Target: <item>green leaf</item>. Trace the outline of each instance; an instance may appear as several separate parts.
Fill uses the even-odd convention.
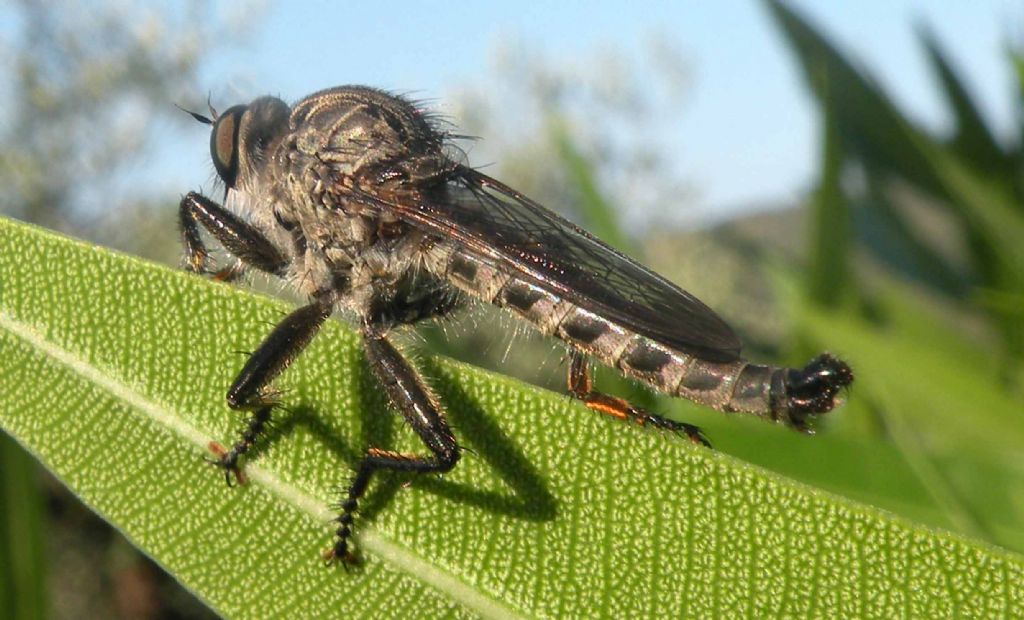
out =
[[[0,430],[0,609],[5,610],[4,617],[14,620],[30,620],[46,618],[46,556],[44,552],[44,538],[43,499],[37,479],[38,469],[31,458],[11,439]]]
[[[279,426],[258,461],[247,468],[251,484],[230,490],[203,459],[208,440],[230,441],[239,426],[222,397],[244,357],[287,309],[281,303],[7,222],[0,222],[0,387],[5,395],[0,424],[84,500],[219,612],[231,617],[487,617],[986,616],[1011,614],[1024,596],[1024,561],[1017,555],[922,526],[800,484],[681,439],[598,416],[559,396],[445,360],[424,360],[466,451],[463,462],[445,478],[419,477],[407,489],[391,478],[373,487],[357,527],[364,564],[350,572],[322,567],[318,551],[330,544],[329,508],[366,444],[414,450],[415,438],[389,414],[362,364],[357,339],[338,322],[331,322],[280,382],[289,412],[278,411]],[[827,470],[828,461],[805,464]]]
[[[873,170],[889,170],[935,196],[947,200],[947,206],[987,248],[991,246],[1015,270],[1021,268],[1020,236],[1024,231],[1024,223],[1019,216],[1020,206],[1013,200],[1012,185],[996,183],[970,169],[946,149],[913,126],[874,81],[860,71],[807,22],[780,1],[765,0],[802,64],[808,82],[820,105],[829,110],[830,118],[841,128],[843,143],[852,152],[864,158]]]
[[[1017,130],[1018,139],[1017,146],[1014,150],[1015,159],[1019,162],[1024,153],[1021,149],[1022,139],[1024,139],[1024,117],[1021,113],[1024,109],[1024,53],[1019,49],[1012,47],[1007,50],[1007,56],[1011,66],[1015,83],[1014,110],[1018,125]]]
[[[951,298],[960,299],[967,297],[974,281],[960,261],[953,261],[931,244],[928,237],[921,235],[914,221],[905,217],[900,201],[894,201],[892,195],[886,190],[889,186],[888,175],[868,171],[866,178],[866,191],[863,197],[856,199],[852,211],[859,220],[857,227],[861,232],[861,242],[867,246],[897,273],[904,274],[910,279],[921,282],[927,286]]]
[[[811,203],[810,258],[808,269],[809,296],[822,305],[834,307],[855,289],[851,284],[850,270],[848,265],[850,250],[853,242],[849,208],[841,187],[841,180],[843,165],[843,152],[840,133],[830,112],[826,110],[824,114],[824,129],[822,139],[822,165],[821,178]]]
[[[931,29],[923,25],[918,28],[918,34],[925,47],[928,57],[943,89],[948,105],[952,111],[956,126],[953,142],[953,149],[962,161],[969,162],[976,170],[997,178],[1008,178],[1014,174],[1013,159],[1005,153],[986,123],[958,74],[944,53],[937,38]]]
[[[869,159],[876,168],[893,170],[916,185],[941,196],[941,184],[925,157],[909,141],[915,131],[885,93],[872,78],[844,56],[835,46],[787,3],[776,0],[765,0],[766,5],[801,65],[804,77],[820,107],[831,107],[832,119],[842,133],[842,143],[850,152]]]
[[[821,108],[828,111],[828,119],[840,128],[843,144],[851,157],[861,160],[873,175],[881,174],[906,181],[938,200],[932,205],[945,210],[966,242],[975,274],[981,286],[1013,294],[1024,291],[1024,235],[1024,205],[1017,196],[1018,173],[1009,164],[997,170],[979,170],[979,163],[960,156],[964,148],[949,148],[914,125],[890,100],[881,87],[844,56],[818,31],[783,2],[766,0],[767,6],[802,63],[805,76]],[[1024,356],[1024,331],[1014,317],[997,315],[993,318],[1001,325],[1006,357],[1012,363]],[[949,95],[958,101],[960,128],[973,132],[972,148],[979,149],[986,138],[977,136],[979,121],[968,120],[970,103],[962,93]],[[917,241],[904,249],[909,253],[917,246],[932,244],[923,226],[908,225],[899,225],[900,234],[916,236]],[[904,217],[884,204],[876,205],[869,202],[865,206],[884,210],[879,219],[891,220]],[[961,88],[950,73],[945,83],[947,92]],[[949,69],[933,46],[933,56],[942,68]]]

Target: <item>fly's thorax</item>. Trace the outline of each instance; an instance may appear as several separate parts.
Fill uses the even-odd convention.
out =
[[[420,320],[449,312],[457,303],[448,286],[421,268],[424,248],[430,246],[425,233],[396,220],[388,214],[363,213],[352,215],[341,209],[328,209],[321,206],[314,209],[299,208],[291,212],[298,218],[291,222],[283,216],[277,218],[279,227],[288,227],[295,241],[293,250],[295,254],[290,280],[302,294],[318,297],[329,293],[339,307],[371,322],[390,325],[415,323]]]
[[[343,87],[316,93],[294,104],[289,122],[292,129],[287,141],[289,164],[308,191],[318,192],[325,188],[373,187],[375,191],[386,193],[390,187],[428,185],[444,175],[452,166],[444,151],[444,134],[436,130],[425,115],[409,102],[376,90],[362,87]]]

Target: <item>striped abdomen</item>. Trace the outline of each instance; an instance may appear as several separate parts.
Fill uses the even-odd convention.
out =
[[[835,394],[852,380],[852,373],[844,363],[824,353],[802,369],[779,368],[753,364],[741,359],[724,363],[709,361],[667,347],[649,338],[642,336],[451,245],[439,245],[434,247],[427,261],[427,268],[460,289],[479,299],[507,309],[536,326],[544,334],[557,337],[576,349],[664,393],[683,397],[708,407],[729,412],[745,412],[772,419],[780,419],[802,429],[807,414],[826,412],[833,407]]]

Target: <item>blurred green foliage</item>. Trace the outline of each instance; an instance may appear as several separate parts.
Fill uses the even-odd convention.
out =
[[[44,514],[42,496],[39,490],[37,466],[31,457],[6,434],[0,433],[0,553],[0,610],[4,610],[4,617],[13,620],[43,618],[47,616],[46,558],[43,537]]]
[[[849,356],[859,374],[840,432],[851,437],[864,433],[893,445],[949,525],[965,533],[1021,551],[1024,547],[1024,480],[1020,468],[1024,431],[1024,323],[1019,302],[1024,298],[1024,151],[1018,135],[999,140],[976,106],[964,82],[932,32],[923,26],[918,33],[953,121],[950,135],[934,135],[911,121],[856,59],[846,58],[820,31],[781,1],[766,0],[767,7],[793,51],[821,115],[822,138],[820,183],[812,198],[803,294],[788,296],[800,334],[807,329],[802,323],[816,323],[817,338]],[[1014,67],[1022,65],[1018,51],[1008,52]]]
[[[1004,363],[1000,373],[1009,384],[1018,381],[1024,350],[1024,324],[1011,303],[978,303],[985,299],[1020,299],[1024,283],[1024,148],[1015,136],[999,141],[980,113],[964,83],[933,33],[923,26],[918,32],[954,122],[951,136],[930,135],[895,106],[876,80],[838,52],[835,46],[783,2],[768,1],[768,7],[795,54],[822,115],[823,136],[821,184],[815,200],[808,277],[813,300],[835,306],[840,294],[866,301],[872,293],[849,267],[855,242],[888,269],[919,282],[926,290],[969,312],[981,312]],[[1010,50],[1010,59],[1017,68],[1022,63],[1019,53]],[[934,234],[936,226],[947,232],[945,236]]]

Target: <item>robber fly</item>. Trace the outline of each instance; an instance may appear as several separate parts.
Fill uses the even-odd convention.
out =
[[[592,389],[587,359],[593,358],[654,389],[727,412],[745,412],[806,431],[810,419],[835,407],[837,393],[854,379],[849,366],[825,352],[800,369],[754,365],[740,357],[741,342],[727,324],[698,299],[515,190],[459,162],[440,123],[407,100],[368,87],[344,86],[315,93],[290,106],[276,97],[262,97],[208,116],[189,114],[212,127],[210,149],[217,174],[226,187],[224,206],[196,192],[188,193],[180,203],[180,223],[188,269],[211,274],[211,259],[199,233],[203,226],[239,263],[213,274],[225,280],[250,267],[287,280],[310,302],[287,315],[253,352],[226,394],[229,407],[251,412],[240,439],[231,449],[210,443],[228,482],[241,479],[240,460],[267,426],[274,400],[270,384],[300,353],[335,309],[356,316],[366,358],[389,400],[419,436],[429,452],[420,456],[369,446],[341,500],[334,544],[324,555],[326,561],[351,559],[349,540],[359,500],[376,471],[447,472],[457,464],[461,450],[444,416],[443,406],[412,365],[391,342],[390,331],[449,314],[472,298],[501,307],[569,346],[568,392],[592,410],[618,418],[683,433],[696,443],[708,445],[698,427],[668,420]]]

